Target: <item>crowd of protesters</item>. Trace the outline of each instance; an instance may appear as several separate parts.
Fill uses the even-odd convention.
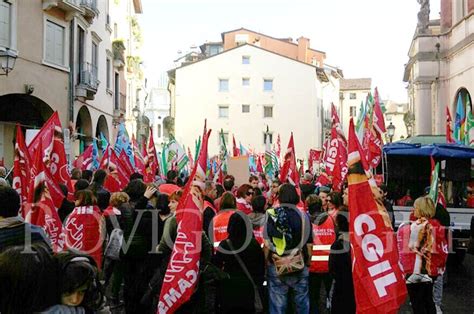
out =
[[[122,308],[127,313],[156,313],[158,298],[177,234],[177,221],[175,215],[186,181],[173,170],[168,172],[165,180],[160,178],[153,184],[145,184],[140,174],[133,174],[124,191],[111,193],[103,186],[108,174],[103,170],[93,172],[73,169],[75,203],[65,198],[58,211],[63,227],[64,240],[70,245],[61,253],[53,253],[49,239],[41,228],[27,223],[19,216],[20,198],[16,191],[4,184],[0,188],[0,313],[109,313]],[[341,192],[333,191],[330,186],[316,186],[313,176],[307,172],[302,176],[299,189],[288,183],[252,175],[247,182],[237,187],[234,176],[227,175],[221,185],[207,180],[201,190],[204,201],[199,283],[191,299],[179,309],[178,313],[355,313],[356,305],[352,275],[347,186]],[[411,304],[415,313],[435,313],[441,305],[443,272],[446,260],[439,251],[446,233],[442,226],[449,225],[449,215],[443,206],[424,196],[415,200],[412,221],[400,227],[398,238],[400,260],[405,272]],[[386,187],[382,185],[375,195],[376,200],[384,205],[394,227],[393,209],[386,197]],[[67,188],[62,186],[64,196],[68,194]]]

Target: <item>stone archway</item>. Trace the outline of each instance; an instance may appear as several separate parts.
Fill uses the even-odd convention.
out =
[[[9,167],[13,165],[14,151],[14,144],[16,132],[15,126],[18,122],[24,131],[27,129],[40,129],[53,113],[53,109],[44,101],[34,96],[25,94],[8,94],[0,96],[0,159]]]
[[[97,123],[95,137],[98,139],[100,139],[101,132],[110,143],[109,132],[107,121],[104,115],[100,115],[98,120]]]
[[[469,92],[466,88],[462,87],[460,88],[459,88],[455,95],[453,106],[454,108],[453,112],[453,116],[455,116],[458,105],[459,100],[460,100],[463,107],[464,111],[467,115],[470,109],[473,113],[472,108],[472,100],[471,96]],[[470,108],[467,108],[468,103],[470,106]]]
[[[88,108],[84,105],[79,110],[76,118],[75,127],[76,140],[74,144],[74,148],[76,153],[81,154],[88,145],[91,144],[93,135],[92,119]]]

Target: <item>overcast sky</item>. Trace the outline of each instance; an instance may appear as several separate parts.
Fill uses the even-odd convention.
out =
[[[149,84],[155,85],[162,73],[172,68],[179,51],[188,52],[193,45],[198,46],[206,41],[220,41],[222,32],[244,27],[271,36],[280,38],[287,37],[297,38],[303,36],[310,38],[312,48],[325,51],[327,56],[326,63],[343,68],[345,78],[372,77],[373,87],[378,86],[382,98],[405,102],[407,98],[403,77],[404,65],[408,60],[407,53],[416,27],[419,5],[416,0],[142,0],[144,13],[140,17],[144,38],[143,54]],[[439,0],[431,0],[431,19],[439,18]]]

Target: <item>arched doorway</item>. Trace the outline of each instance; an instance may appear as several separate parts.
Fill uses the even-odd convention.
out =
[[[100,115],[98,121],[97,120],[96,132],[95,137],[99,139],[100,139],[100,133],[101,135],[101,132],[110,143],[109,135],[109,131],[107,121],[104,115]]]
[[[454,101],[454,108],[453,112],[454,128],[453,126],[455,140],[459,143],[463,143],[470,146],[474,146],[474,117],[472,105],[472,100],[471,96],[469,92],[466,88],[462,87],[457,92]],[[460,121],[464,120],[463,127],[459,129]]]
[[[18,122],[23,130],[30,129],[40,129],[53,113],[52,108],[44,101],[34,96],[25,94],[9,94],[0,96],[0,161],[3,161],[7,167],[11,167],[13,163],[14,153],[14,145],[16,132],[15,130],[15,126]]]
[[[77,138],[75,145],[75,152],[81,154],[88,145],[91,144],[93,135],[92,126],[92,121],[90,113],[86,106],[82,106],[79,111],[77,115],[75,126],[75,131]]]

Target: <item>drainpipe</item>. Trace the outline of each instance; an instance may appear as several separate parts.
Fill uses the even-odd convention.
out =
[[[72,18],[70,25],[70,30],[69,53],[69,69],[70,67],[69,76],[69,101],[68,116],[69,122],[74,123],[74,78],[75,64],[74,60],[75,54],[74,55],[75,33],[75,18]]]

